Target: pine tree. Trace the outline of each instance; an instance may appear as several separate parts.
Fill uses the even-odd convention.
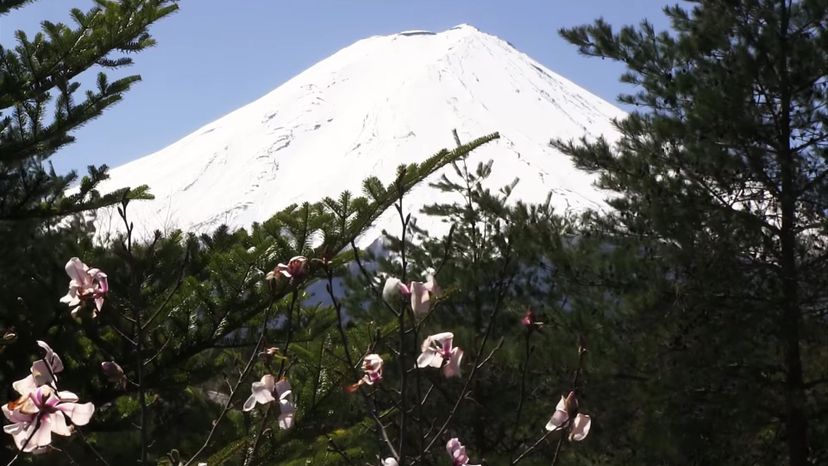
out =
[[[115,69],[131,65],[133,59],[125,54],[142,51],[155,43],[146,29],[154,22],[174,12],[178,8],[172,0],[126,0],[117,2],[101,0],[86,14],[77,8],[70,11],[75,27],[60,23],[43,22],[43,30],[30,39],[24,31],[16,31],[17,44],[14,49],[0,48],[0,110],[7,113],[0,121],[0,162],[2,166],[0,185],[0,220],[6,224],[10,221],[31,218],[57,217],[116,203],[124,197],[133,198],[146,197],[145,189],[122,190],[101,196],[93,189],[106,175],[106,167],[90,168],[89,175],[81,182],[79,193],[68,196],[64,194],[65,189],[77,176],[73,173],[58,175],[43,165],[58,149],[74,141],[70,133],[103,113],[107,108],[121,100],[132,84],[140,80],[140,75],[131,75],[110,81],[102,71],[97,74],[96,89],[87,91],[80,101],[76,96],[81,86],[77,79],[79,75],[95,67]],[[22,2],[5,2],[0,8],[0,15],[9,13],[10,9],[21,6]]]
[[[828,454],[821,438],[826,438],[825,407],[828,402],[825,374],[828,352],[825,315],[828,310],[828,195],[828,78],[828,32],[825,26],[828,4],[825,0],[694,1],[692,12],[678,6],[665,9],[675,31],[657,33],[649,22],[615,31],[604,21],[560,32],[584,54],[618,60],[628,67],[621,80],[637,87],[620,100],[638,109],[617,124],[622,138],[614,145],[605,141],[553,142],[583,169],[600,174],[600,186],[621,194],[610,201],[615,210],[594,220],[595,230],[608,244],[627,245],[631,257],[650,268],[637,271],[651,281],[649,286],[632,285],[639,290],[630,325],[644,334],[630,337],[643,347],[645,339],[658,340],[635,368],[645,380],[658,380],[663,390],[638,409],[662,412],[658,436],[668,439],[661,452],[671,451],[686,462],[742,464],[769,463],[797,466],[825,462]],[[640,413],[630,413],[629,424],[644,422]],[[618,285],[613,292],[631,297],[630,290]],[[628,261],[617,266],[630,271]]]
[[[118,102],[140,77],[132,75],[110,81],[104,73],[98,73],[95,89],[83,90],[78,80],[81,74],[102,68],[115,69],[130,65],[133,59],[126,55],[139,52],[155,44],[148,32],[150,25],[175,11],[178,6],[171,0],[102,1],[86,12],[71,10],[73,25],[44,21],[40,32],[31,37],[21,31],[16,32],[17,44],[12,48],[0,47],[0,238],[0,254],[3,258],[0,269],[0,331],[5,335],[0,376],[4,398],[11,399],[10,383],[29,367],[34,340],[48,338],[47,328],[54,333],[60,328],[56,312],[60,307],[56,300],[65,289],[63,265],[79,244],[88,244],[90,229],[78,213],[127,199],[147,197],[146,188],[124,189],[102,195],[94,189],[106,176],[106,167],[91,167],[74,194],[66,194],[67,187],[77,179],[76,173],[57,174],[47,162],[57,150],[73,141],[72,132]],[[0,2],[0,15],[14,15],[12,10],[24,6],[28,1],[13,0]]]

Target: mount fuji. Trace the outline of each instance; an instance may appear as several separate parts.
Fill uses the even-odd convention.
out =
[[[576,169],[568,158],[548,145],[551,138],[605,137],[612,142],[618,137],[611,120],[624,117],[624,112],[541,65],[506,42],[466,24],[442,32],[410,31],[360,40],[316,64],[259,99],[203,127],[159,151],[115,168],[100,189],[104,192],[123,186],[148,185],[156,200],[131,203],[129,213],[137,234],[176,228],[205,233],[222,224],[240,228],[265,219],[293,203],[314,202],[347,190],[360,193],[362,179],[372,175],[390,183],[398,165],[424,160],[441,149],[454,147],[453,128],[463,142],[497,131],[502,137],[473,151],[467,162],[470,167],[493,159],[489,188],[498,188],[520,178],[511,198],[532,202],[542,202],[550,191],[556,208],[604,208],[605,194],[593,186],[594,177]],[[423,183],[405,197],[405,208],[411,212],[445,197]],[[384,227],[395,232],[400,226],[393,212],[386,212],[359,241],[360,247],[370,244]],[[119,228],[120,220],[112,209],[98,213],[99,233]],[[446,228],[437,220],[420,215],[418,225],[437,232]]]

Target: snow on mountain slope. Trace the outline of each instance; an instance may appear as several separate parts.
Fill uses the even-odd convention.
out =
[[[455,146],[450,129],[456,128],[463,142],[498,130],[502,138],[474,151],[468,161],[471,168],[481,161],[495,160],[489,186],[496,189],[520,177],[514,198],[541,202],[551,190],[556,206],[577,208],[602,207],[604,195],[592,186],[593,178],[575,169],[569,159],[548,146],[551,138],[617,137],[610,119],[624,116],[622,111],[549,70],[500,39],[463,24],[441,33],[411,31],[361,40],[313,66],[261,98],[205,126],[164,149],[113,169],[102,191],[147,183],[157,199],[130,204],[130,215],[139,234],[176,227],[194,231],[208,231],[223,223],[239,227],[266,219],[289,204],[335,196],[345,189],[360,193],[362,179],[376,174],[384,183],[392,182],[397,165],[421,161],[441,149]],[[425,182],[405,199],[410,212],[439,198]],[[394,216],[387,212],[359,242],[368,245],[383,228],[400,229]],[[118,228],[120,220],[112,211],[100,213],[100,229]],[[446,230],[434,220],[420,215],[418,224],[437,231]]]

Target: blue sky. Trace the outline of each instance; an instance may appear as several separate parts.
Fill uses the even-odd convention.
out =
[[[614,25],[637,24],[645,17],[661,29],[669,27],[661,9],[677,0],[418,0],[321,0],[317,1],[257,0],[180,0],[180,12],[156,24],[151,30],[159,45],[135,56],[135,66],[110,73],[112,77],[136,73],[143,77],[123,101],[75,133],[77,142],[61,150],[51,159],[59,172],[105,163],[113,167],[165,147],[207,123],[259,97],[320,60],[362,38],[413,29],[440,31],[465,22],[506,40],[544,65],[614,104],[618,94],[626,91],[618,79],[623,69],[619,64],[581,56],[556,33],[559,28],[587,23],[601,16]],[[42,20],[64,21],[70,7],[89,8],[92,0],[41,0],[0,18],[0,42],[5,48],[13,45],[13,31],[20,28],[32,36]]]

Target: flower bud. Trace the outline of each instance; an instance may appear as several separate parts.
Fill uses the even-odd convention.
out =
[[[101,368],[104,375],[110,383],[111,383],[125,390],[127,379],[123,370],[115,361],[105,361],[101,363]]]
[[[528,309],[521,319],[520,321],[522,325],[530,331],[539,328],[543,325],[543,322],[538,322],[536,315],[532,309]]]

